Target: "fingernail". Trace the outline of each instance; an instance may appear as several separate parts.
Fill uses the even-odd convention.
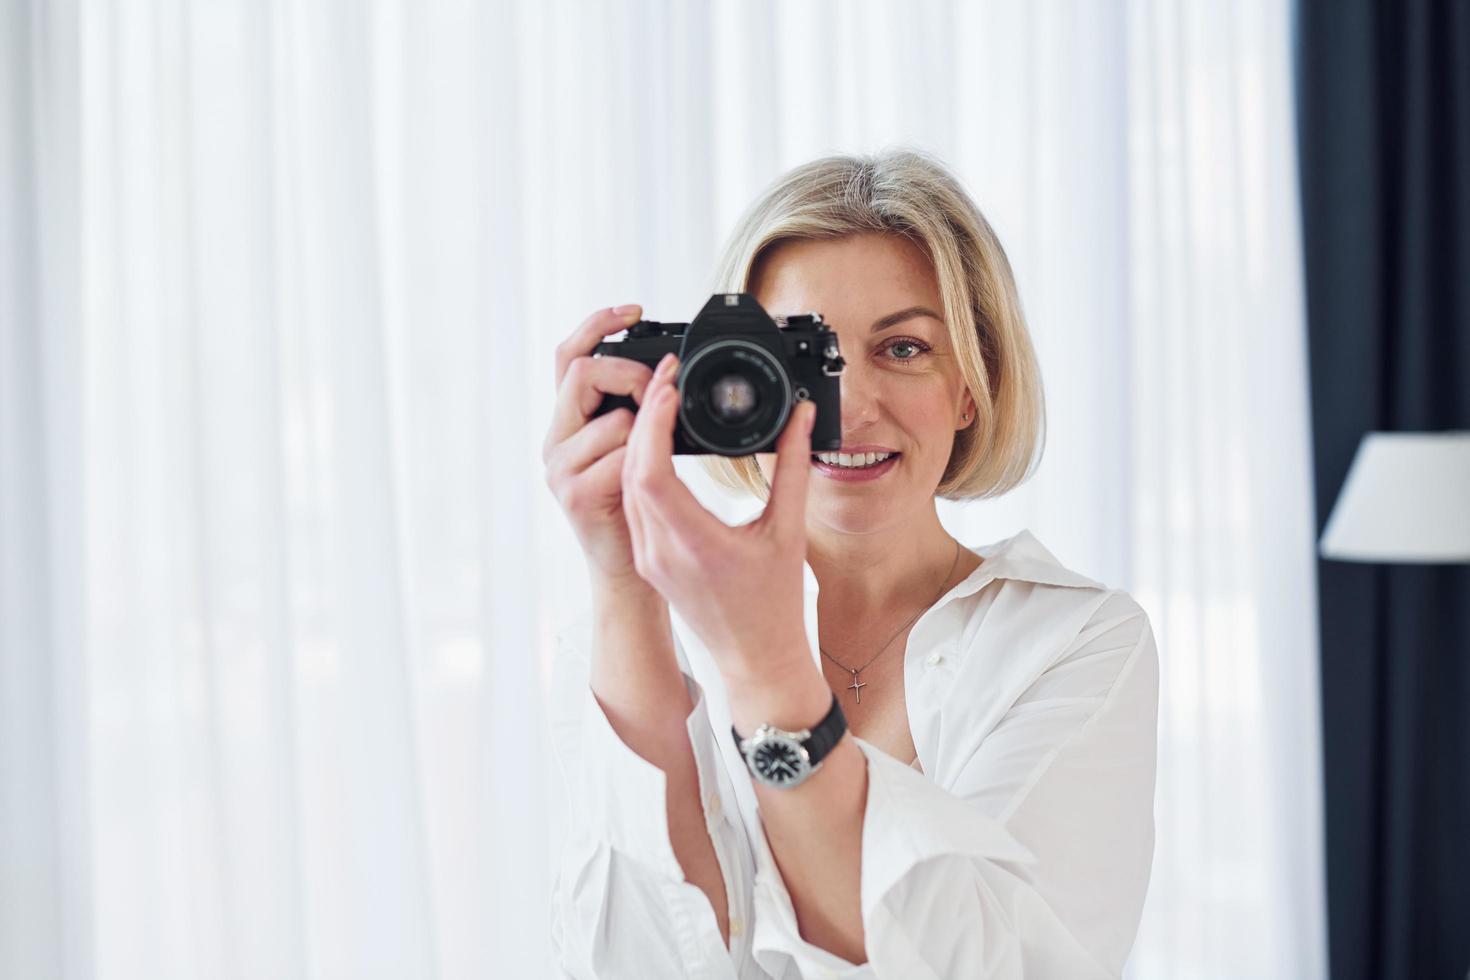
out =
[[[671,352],[664,355],[659,364],[659,369],[661,376],[666,377],[674,373],[677,367],[678,360],[677,356]]]
[[[806,419],[805,428],[808,435],[813,431],[815,419],[817,413],[817,409],[815,403],[808,403],[812,407],[806,411]]]
[[[617,315],[626,317],[641,311],[641,306],[638,304],[625,304],[612,308],[612,312]]]

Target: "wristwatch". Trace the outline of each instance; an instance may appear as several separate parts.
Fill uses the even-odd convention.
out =
[[[749,739],[742,739],[732,724],[731,733],[754,779],[765,785],[782,789],[789,789],[801,784],[820,768],[823,760],[837,744],[847,729],[845,717],[834,692],[830,710],[813,728],[796,731],[786,731],[768,723],[761,724]]]

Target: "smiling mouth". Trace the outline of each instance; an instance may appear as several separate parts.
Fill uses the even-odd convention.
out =
[[[899,452],[883,453],[842,454],[829,452],[811,454],[811,462],[836,469],[858,471],[877,468],[889,462],[896,462],[901,455]]]

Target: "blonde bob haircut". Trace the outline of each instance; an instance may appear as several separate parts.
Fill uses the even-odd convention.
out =
[[[834,155],[815,160],[782,175],[748,207],[722,251],[711,293],[748,292],[756,263],[778,243],[793,240],[821,240],[874,232],[898,235],[916,244],[932,263],[941,296],[944,316],[961,374],[978,406],[976,421],[957,432],[950,458],[935,494],[957,502],[999,496],[1028,480],[1039,462],[1045,439],[1044,398],[1039,369],[1008,259],[991,226],[955,178],[939,161],[919,150],[896,147],[871,155]],[[770,488],[753,455],[731,457],[701,456],[702,466],[721,485],[768,501]]]

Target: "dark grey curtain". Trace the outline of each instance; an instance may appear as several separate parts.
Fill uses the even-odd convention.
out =
[[[1319,535],[1362,435],[1367,431],[1470,429],[1470,2],[1308,1],[1297,7],[1297,82]],[[1333,978],[1440,978],[1463,980],[1470,974],[1470,566],[1397,566],[1319,562],[1330,954]]]

